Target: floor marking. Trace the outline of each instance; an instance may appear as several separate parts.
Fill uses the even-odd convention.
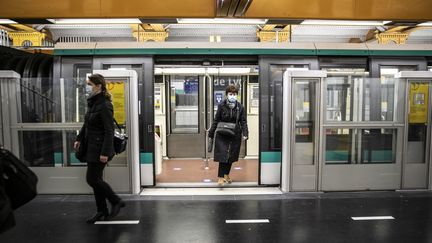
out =
[[[173,168],[174,171],[178,171],[182,170],[182,168]]]
[[[251,219],[247,220],[226,220],[227,225],[228,224],[237,223],[269,223],[271,222],[267,219]]]
[[[239,167],[234,167],[235,170],[241,170],[243,168]]]
[[[205,179],[202,181],[209,183],[207,182],[212,182],[212,180],[210,179]]]
[[[124,221],[97,221],[93,224],[139,224],[139,220],[126,220]]]
[[[366,217],[350,217],[354,220],[380,220],[391,219],[395,219],[394,217],[390,216],[370,216]]]

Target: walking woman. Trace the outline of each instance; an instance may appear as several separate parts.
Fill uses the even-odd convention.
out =
[[[219,162],[218,177],[218,185],[222,186],[226,183],[231,183],[232,181],[229,175],[231,169],[232,163],[238,161],[242,139],[247,141],[248,137],[248,129],[245,108],[237,101],[238,89],[235,85],[230,85],[226,88],[225,93],[226,99],[219,105],[214,121],[209,131],[209,139],[214,140],[214,161]],[[228,135],[218,132],[217,128],[219,122],[235,123],[234,135]]]
[[[107,91],[104,77],[99,74],[92,74],[87,81],[87,91],[90,95],[87,99],[88,105],[88,109],[85,115],[84,125],[81,129],[74,145],[75,150],[85,151],[84,155],[82,156],[87,163],[87,170],[86,179],[88,184],[93,188],[97,209],[96,214],[87,220],[87,224],[102,220],[109,220],[116,216],[125,204],[118,195],[116,195],[108,183],[103,180],[103,171],[107,164],[114,156],[113,137],[114,133],[113,112],[113,106],[111,100],[111,94]],[[106,199],[111,203],[111,213],[108,210]],[[79,146],[86,146],[81,148]]]

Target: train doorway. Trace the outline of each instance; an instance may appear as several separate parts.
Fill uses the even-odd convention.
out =
[[[246,107],[250,139],[242,143],[239,161],[233,165],[231,173],[236,186],[249,186],[258,184],[258,104],[259,99],[258,74],[257,66],[206,67],[198,66],[177,67],[160,65],[155,67],[155,107],[156,143],[155,155],[156,171],[156,186],[216,186],[218,164],[213,162],[213,154],[207,151],[208,131],[211,126],[219,104],[225,100],[225,88],[231,84],[239,87],[238,100]]]

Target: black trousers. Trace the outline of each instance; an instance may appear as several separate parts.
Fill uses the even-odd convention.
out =
[[[224,175],[229,175],[231,168],[232,164],[230,163],[219,163],[218,173],[218,177],[224,177]]]
[[[104,182],[102,177],[104,168],[105,168],[106,164],[101,162],[96,162],[92,163],[87,163],[87,171],[86,178],[88,185],[93,188],[97,209],[98,212],[108,213],[108,209],[106,200],[108,200],[112,205],[117,204],[120,200],[119,196],[116,195],[108,183]]]

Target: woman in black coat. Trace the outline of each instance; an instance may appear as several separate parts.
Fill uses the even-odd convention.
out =
[[[247,141],[248,137],[248,129],[245,108],[237,101],[238,89],[235,85],[229,85],[225,92],[226,98],[218,107],[214,121],[209,131],[209,139],[214,140],[214,161],[219,162],[218,177],[218,184],[221,186],[227,183],[231,183],[232,181],[229,175],[231,169],[232,163],[238,161],[242,139]],[[235,136],[229,136],[218,133],[217,128],[219,122],[223,122],[236,123],[235,132]]]
[[[115,153],[113,142],[114,131],[113,112],[113,106],[111,100],[111,94],[107,91],[104,76],[97,74],[92,74],[87,81],[87,92],[90,94],[87,100],[88,104],[88,108],[83,125],[78,135],[74,144],[74,150],[84,151],[82,159],[87,161],[87,170],[86,179],[88,184],[93,188],[97,209],[97,213],[92,217],[87,220],[87,223],[93,223],[100,220],[108,220],[116,216],[125,204],[118,195],[115,194],[109,184],[103,180],[103,171],[108,161],[112,159]],[[109,214],[106,200],[109,201],[112,207]],[[81,148],[79,146],[86,146]]]

